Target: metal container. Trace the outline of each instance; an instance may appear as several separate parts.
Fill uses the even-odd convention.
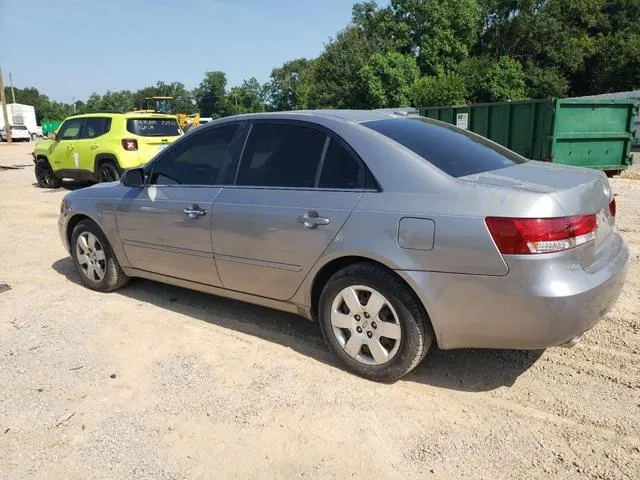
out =
[[[534,100],[441,107],[429,107],[420,109],[421,115],[447,122],[480,134],[530,159],[614,171],[624,170],[632,163],[631,148],[634,136],[634,118],[638,113],[638,106],[634,99],[543,99]]]

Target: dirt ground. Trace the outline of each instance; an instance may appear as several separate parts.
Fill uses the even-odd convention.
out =
[[[616,178],[610,180],[617,195],[618,225],[633,252],[627,283],[615,308],[574,348],[530,352],[486,350],[433,351],[416,371],[391,386],[370,382],[344,372],[325,348],[317,325],[287,314],[148,281],[135,280],[119,292],[99,294],[82,287],[56,232],[59,204],[67,189],[42,190],[35,183],[29,145],[0,145],[0,166],[27,165],[24,169],[0,169],[0,281],[12,287],[0,295],[0,478],[118,479],[247,478],[452,478],[640,478],[640,180]]]

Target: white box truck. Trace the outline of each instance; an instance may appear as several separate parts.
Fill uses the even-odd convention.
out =
[[[9,103],[7,106],[7,112],[10,125],[15,126],[21,125],[26,126],[31,137],[41,136],[42,132],[40,127],[38,127],[36,120],[35,110],[34,106],[15,103]],[[0,130],[4,128],[4,116],[0,110]]]

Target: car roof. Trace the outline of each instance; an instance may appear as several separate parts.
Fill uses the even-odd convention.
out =
[[[67,119],[76,118],[107,117],[138,118],[159,118],[164,119],[169,118],[176,119],[175,115],[144,111],[114,112],[104,111],[102,112],[94,112],[74,115],[67,117]]]
[[[417,114],[417,110],[409,108],[399,108],[397,109],[371,110],[331,109],[305,110],[285,111],[274,112],[252,113],[228,117],[224,117],[218,120],[240,119],[299,119],[312,120],[315,118],[336,118],[357,123],[394,118],[401,118]]]

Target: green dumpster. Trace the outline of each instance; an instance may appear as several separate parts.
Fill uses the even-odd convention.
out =
[[[54,132],[58,129],[62,122],[60,121],[42,121],[41,124],[42,132],[45,137],[50,133]]]
[[[631,146],[633,142],[634,116],[638,115],[638,106],[633,99],[543,99],[521,101],[453,106],[429,107],[420,109],[421,115],[453,124],[484,136],[530,159],[594,168],[610,171],[622,170],[632,163]]]

